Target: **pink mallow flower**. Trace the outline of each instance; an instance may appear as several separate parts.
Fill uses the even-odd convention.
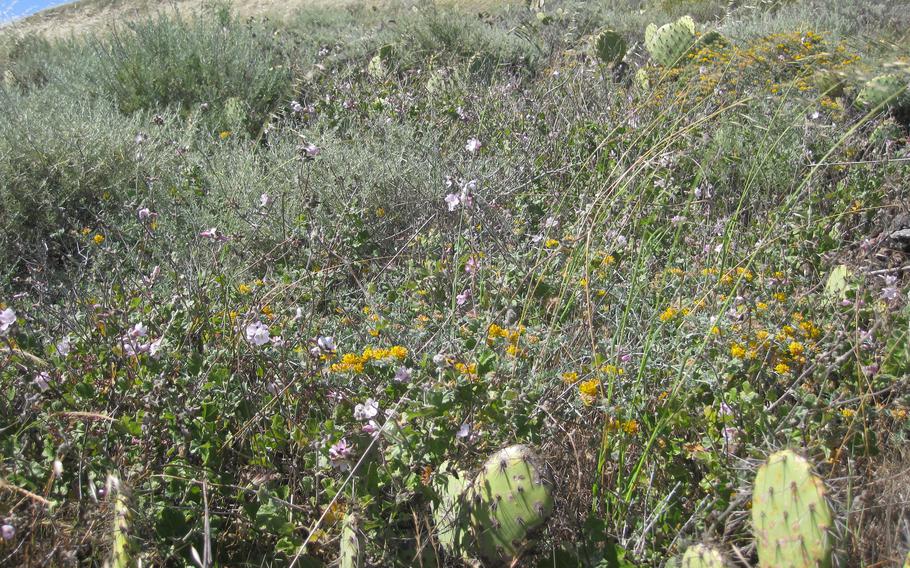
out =
[[[252,344],[259,346],[265,345],[270,342],[269,328],[259,321],[255,321],[247,326],[245,330],[246,339]]]
[[[16,321],[17,317],[15,311],[11,308],[7,308],[0,312],[0,335],[6,335],[8,331]]]

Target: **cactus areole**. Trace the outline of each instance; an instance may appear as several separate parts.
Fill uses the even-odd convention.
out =
[[[832,525],[832,513],[826,501],[823,483],[818,477],[812,474],[810,464],[802,457],[789,450],[784,450],[771,455],[758,471],[753,492],[752,519],[760,568],[827,568],[831,566],[832,541],[829,531]]]
[[[529,447],[522,445],[514,445],[501,450],[488,459],[468,491],[468,502],[470,523],[478,552],[483,558],[492,563],[506,563],[515,559],[527,545],[529,533],[543,524],[553,510],[552,483],[545,473],[545,467]]]

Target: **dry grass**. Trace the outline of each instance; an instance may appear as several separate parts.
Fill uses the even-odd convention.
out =
[[[115,24],[138,19],[161,10],[174,11],[184,14],[190,14],[210,3],[205,0],[171,0],[165,3],[152,0],[79,0],[70,4],[48,9],[8,25],[0,29],[13,29],[24,34],[35,33],[51,38],[62,38],[106,29]],[[289,17],[299,10],[308,8],[353,7],[372,9],[384,9],[391,4],[390,0],[235,0],[224,2],[236,13],[243,17],[266,16],[280,20]],[[513,0],[439,0],[413,3],[417,4],[435,4],[447,6],[456,5],[468,11],[494,11],[520,2]]]

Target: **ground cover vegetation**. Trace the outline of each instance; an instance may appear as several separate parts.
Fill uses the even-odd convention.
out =
[[[910,80],[910,4],[902,2],[662,0],[634,2],[540,2],[471,9],[425,3],[302,8],[291,19],[238,18],[228,5],[206,6],[191,14],[168,11],[64,40],[6,30],[0,36],[0,559],[3,565],[388,566],[901,566],[910,546],[910,305],[907,294]]]

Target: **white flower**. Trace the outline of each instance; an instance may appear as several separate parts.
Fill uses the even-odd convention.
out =
[[[298,101],[294,100],[295,101],[291,101],[290,107],[293,112],[298,114],[304,111],[304,108]]]
[[[70,353],[72,345],[71,340],[69,336],[66,336],[56,343],[56,351],[60,356],[65,357]]]
[[[157,359],[159,355],[163,338],[158,338],[150,343],[147,348],[149,354],[152,358]]]
[[[362,404],[356,404],[354,411],[354,418],[358,420],[368,420],[373,418],[377,415],[379,408],[378,404],[373,398],[369,398]]]
[[[298,321],[303,318],[303,310],[301,307],[297,307],[295,311],[295,314],[290,323],[294,323]]]
[[[151,214],[151,212],[148,208],[144,207],[138,210],[137,214],[140,221],[144,221],[150,218]]]
[[[59,477],[63,474],[63,466],[62,462],[58,459],[53,461],[53,470],[56,476]]]
[[[5,335],[10,327],[15,323],[17,318],[16,314],[12,308],[8,308],[0,312],[0,335]]]
[[[465,146],[465,150],[472,154],[476,153],[482,146],[482,144],[477,138],[471,137],[473,138],[469,138]]]
[[[145,337],[147,334],[147,329],[142,322],[136,324],[129,330],[128,335],[130,338],[134,338]]]
[[[3,524],[0,528],[0,534],[4,540],[10,541],[15,537],[16,531],[14,526],[10,524]]]
[[[462,439],[466,438],[470,435],[471,431],[471,427],[469,423],[463,423],[456,434],[456,438]]]
[[[408,368],[404,367],[399,367],[396,371],[393,380],[400,383],[407,383],[411,381],[412,375],[412,370]]]
[[[330,352],[334,352],[336,349],[336,344],[333,336],[320,336],[317,340],[317,344],[322,351]]]
[[[270,341],[269,328],[259,321],[255,321],[247,326],[245,332],[247,341],[257,346],[261,346],[264,345]]]
[[[461,199],[458,194],[450,193],[445,198],[445,202],[447,203],[448,209],[450,212],[455,210],[461,202]]]
[[[266,193],[262,193],[260,196],[259,204],[260,203],[260,208],[264,208],[271,204],[272,200],[270,196]]]

